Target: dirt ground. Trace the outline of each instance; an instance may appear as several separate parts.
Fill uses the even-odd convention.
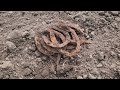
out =
[[[0,79],[120,79],[120,12],[118,11],[1,11],[0,14]],[[38,51],[35,45],[34,38],[35,32],[33,31],[37,30],[42,31],[48,25],[55,22],[55,18],[57,18],[70,21],[79,24],[79,26],[85,30],[86,37],[85,38],[89,40],[92,40],[94,42],[91,44],[87,44],[80,46],[82,47],[80,51],[77,56],[73,59],[67,58],[61,58],[60,62],[60,66],[56,72],[55,67],[55,66],[51,59],[47,56],[44,55]]]

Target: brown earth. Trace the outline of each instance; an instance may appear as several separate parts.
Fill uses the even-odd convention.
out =
[[[119,79],[120,77],[120,12],[118,11],[1,11],[0,14],[0,79]],[[60,65],[56,72],[55,66],[53,62],[49,57],[42,54],[38,51],[35,45],[34,38],[35,32],[33,31],[37,30],[41,31],[45,29],[46,27],[55,22],[55,18],[58,18],[64,20],[69,20],[67,21],[78,23],[81,28],[85,29],[86,39],[91,40],[94,42],[91,44],[87,44],[80,46],[82,47],[80,51],[77,56],[73,59],[67,58],[61,58],[60,63]]]

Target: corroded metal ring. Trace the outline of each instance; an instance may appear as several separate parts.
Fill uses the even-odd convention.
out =
[[[61,22],[50,27],[46,30],[42,32],[36,32],[35,37],[35,42],[36,46],[40,52],[44,54],[50,56],[48,55],[53,55],[57,53],[68,56],[68,57],[72,57],[76,55],[80,52],[80,45],[84,43],[92,43],[86,40],[80,40],[76,32],[80,32],[83,33],[83,32],[78,25],[70,23],[66,23],[62,21],[63,22]]]

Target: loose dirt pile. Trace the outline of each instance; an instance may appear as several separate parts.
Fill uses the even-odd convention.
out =
[[[0,13],[0,79],[119,79],[120,77],[120,11],[4,11]],[[91,44],[81,44],[83,43],[89,43]],[[47,51],[47,55],[46,53],[45,49]],[[89,41],[93,43],[87,42]],[[41,46],[39,46],[42,45],[42,49]]]

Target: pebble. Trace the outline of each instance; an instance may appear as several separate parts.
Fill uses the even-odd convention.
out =
[[[116,17],[115,20],[118,22],[120,22],[120,17]]]
[[[46,56],[42,56],[41,59],[45,61],[47,60],[47,57]]]
[[[29,45],[29,50],[34,51],[36,50],[36,46],[35,45],[31,45],[30,47]]]
[[[100,76],[98,77],[96,78],[98,79],[102,79],[102,77]]]
[[[44,25],[47,23],[44,21],[41,23]]]
[[[12,52],[16,49],[16,45],[12,42],[8,41],[6,41],[6,44],[9,51]]]
[[[22,71],[22,75],[26,76],[32,73],[32,70],[30,68],[26,68]]]
[[[29,50],[28,47],[25,47],[22,52],[24,53],[22,54],[29,54]]]
[[[86,39],[89,39],[91,37],[88,35],[86,35]]]
[[[92,73],[98,75],[99,75],[99,72],[97,68],[93,68]]]
[[[50,68],[50,72],[56,74],[55,67],[56,66],[52,64]]]
[[[91,53],[89,56],[92,60],[93,56]]]
[[[12,11],[7,12],[11,14],[14,12]]]
[[[21,33],[23,35],[21,36],[25,38],[28,37],[30,35],[29,31],[25,31]]]
[[[91,35],[94,36],[95,34],[94,30],[93,32],[92,30]]]
[[[2,79],[4,74],[2,73],[4,72],[0,72],[0,79]]]
[[[104,58],[104,52],[100,52],[98,53],[99,55],[98,59],[101,60],[105,59]]]
[[[35,36],[35,32],[31,30],[30,33],[29,37],[32,38]]]
[[[118,16],[119,14],[119,12],[117,11],[110,11],[109,13],[113,15],[114,16]]]
[[[85,79],[89,76],[86,74],[84,76],[83,74],[83,79]]]
[[[115,57],[116,53],[112,51],[111,50],[110,55],[113,57]]]
[[[77,79],[83,79],[83,77],[81,76],[77,76]]]
[[[119,75],[120,75],[120,69],[117,70]]]
[[[94,75],[90,74],[89,73],[89,77],[88,75],[89,79],[96,79],[96,77]]]
[[[104,16],[105,14],[105,12],[104,11],[100,11],[99,14],[100,16]]]
[[[38,57],[40,57],[40,53],[37,49],[35,52],[35,55]]]
[[[97,66],[99,68],[103,66],[100,62]]]
[[[10,77],[10,75],[6,74],[8,75],[4,75],[3,79],[9,79]]]
[[[63,70],[62,66],[57,66],[57,73],[62,74],[60,73],[64,73],[65,70]]]
[[[0,61],[0,68],[6,68],[12,66],[12,65],[11,61]]]
[[[17,31],[13,31],[7,35],[6,39],[8,40],[15,39],[19,39],[21,37],[21,33]]]
[[[41,75],[45,77],[45,76],[49,75],[49,71],[46,67],[42,72]]]
[[[115,69],[116,65],[117,64],[113,63],[111,64],[111,68]]]
[[[118,59],[120,59],[120,54],[117,54]]]

